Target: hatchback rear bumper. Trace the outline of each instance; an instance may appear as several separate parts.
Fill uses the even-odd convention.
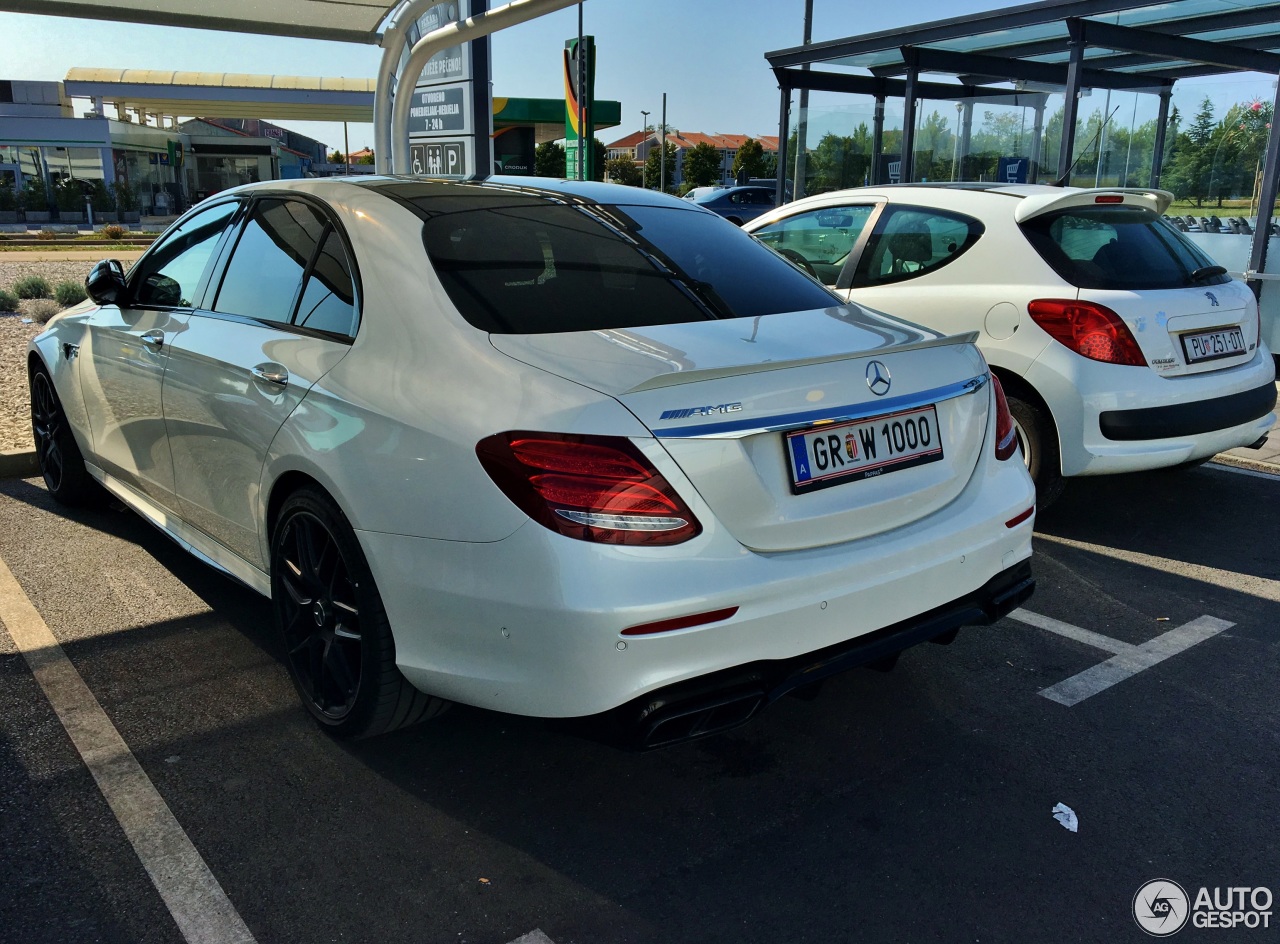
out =
[[[1253,389],[1226,396],[1189,403],[1132,410],[1103,411],[1098,418],[1102,434],[1108,439],[1123,441],[1150,440],[1187,436],[1233,427],[1260,419],[1273,411],[1277,401],[1276,384],[1269,382]]]
[[[1224,369],[1174,377],[1161,376],[1149,368],[1110,365],[1089,361],[1054,343],[1029,368],[1024,377],[1051,405],[1060,440],[1062,474],[1072,476],[1124,473],[1170,467],[1250,444],[1269,431],[1275,420],[1275,373],[1271,354],[1263,345],[1248,362]]]

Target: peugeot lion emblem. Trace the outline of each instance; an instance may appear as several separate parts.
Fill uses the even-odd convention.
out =
[[[1205,294],[1207,298],[1211,303],[1212,307],[1220,307],[1220,304],[1214,293],[1207,291],[1203,294]]]
[[[891,385],[891,376],[889,371],[882,362],[872,361],[867,365],[866,376],[867,384],[872,393],[877,396],[882,396],[888,393]]]

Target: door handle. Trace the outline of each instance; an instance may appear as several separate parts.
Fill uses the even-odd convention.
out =
[[[282,365],[274,363],[265,363],[253,367],[251,373],[255,379],[275,386],[287,386],[289,376],[287,371]]]
[[[138,337],[145,347],[155,352],[161,351],[164,344],[164,332],[157,330],[153,330],[145,332]]]

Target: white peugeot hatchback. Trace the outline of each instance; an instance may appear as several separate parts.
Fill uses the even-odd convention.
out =
[[[1004,386],[1042,508],[1061,491],[1062,476],[1094,475],[1167,467],[1203,460],[1221,451],[1254,443],[1267,434],[1275,419],[1274,364],[1261,340],[1258,308],[1253,293],[1162,219],[1172,195],[1156,190],[1089,190],[1032,185],[893,185],[841,191],[792,202],[745,225],[746,229],[848,299],[951,333],[978,331],[978,344]]]
[[[290,671],[306,708],[334,734],[370,735],[433,715],[449,700],[530,716],[608,716],[636,745],[654,746],[731,728],[777,697],[846,667],[889,658],[905,647],[1000,617],[1031,593],[1032,483],[1017,456],[1011,417],[971,337],[950,337],[846,304],[726,221],[682,201],[634,188],[510,178],[473,183],[370,178],[266,183],[217,195],[176,223],[125,276],[117,263],[100,263],[86,283],[92,300],[55,318],[29,349],[33,426],[45,483],[64,502],[88,498],[101,485],[197,555],[271,598]]]

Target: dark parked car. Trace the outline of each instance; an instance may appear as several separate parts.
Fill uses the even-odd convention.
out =
[[[696,188],[688,193],[685,198],[728,219],[735,224],[740,225],[761,215],[776,206],[775,199],[775,188],[760,186],[736,186],[724,188]]]

